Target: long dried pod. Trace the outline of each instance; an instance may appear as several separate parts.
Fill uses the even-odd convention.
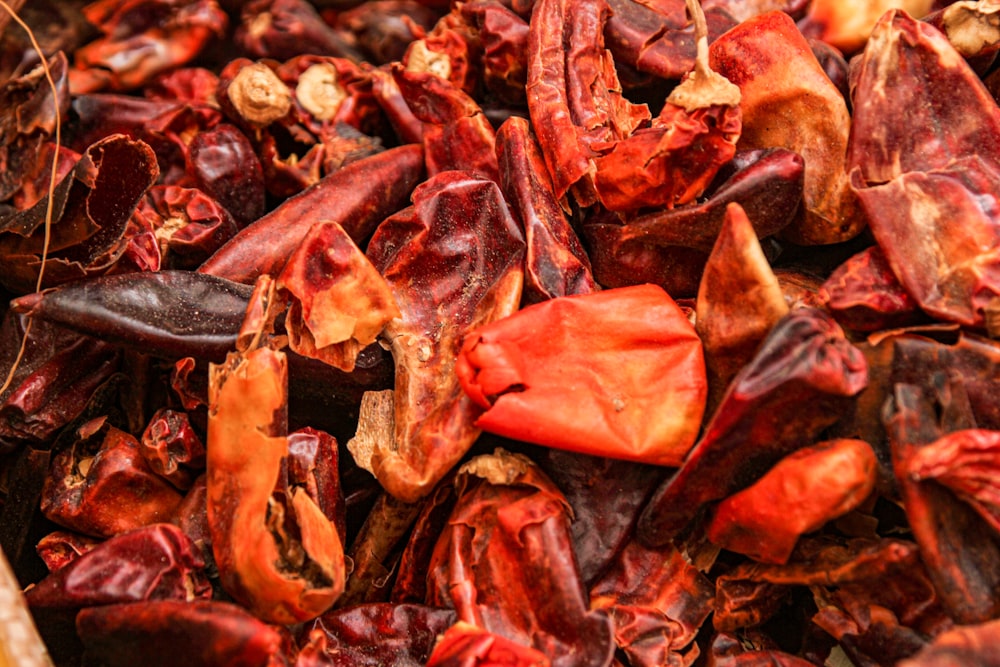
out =
[[[290,624],[312,619],[331,607],[344,588],[345,569],[342,544],[335,526],[303,488],[286,486],[281,473],[289,450],[286,419],[287,401],[287,367],[284,353],[266,346],[231,353],[223,364],[209,367],[209,414],[207,444],[208,519],[214,554],[223,588],[258,617],[271,622]]]
[[[419,145],[404,145],[354,162],[336,171],[311,187],[286,201],[258,220],[243,229],[203,264],[198,271],[238,282],[252,283],[257,276],[264,274],[276,275],[283,268],[289,257],[316,222],[331,221],[339,223],[356,243],[363,243],[383,219],[401,208],[423,174],[423,152]]]

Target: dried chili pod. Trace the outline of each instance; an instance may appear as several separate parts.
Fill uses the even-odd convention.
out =
[[[445,80],[430,73],[412,72],[395,66],[392,72],[403,98],[416,118],[421,121],[425,163],[429,177],[446,170],[462,170],[472,172],[495,181],[499,180],[495,146],[496,138],[493,128],[474,99]]]
[[[140,87],[160,73],[191,61],[215,38],[223,37],[228,26],[228,17],[214,0],[98,0],[87,5],[83,10],[88,22],[99,28],[104,35],[74,51],[74,68],[70,74],[70,87],[74,94],[83,94],[106,88],[122,90]]]
[[[855,68],[853,132],[850,145],[851,183],[867,213],[871,230],[897,278],[923,309],[938,319],[982,327],[985,307],[1000,293],[998,265],[993,248],[999,233],[996,212],[999,193],[996,175],[1000,169],[996,156],[1000,147],[1000,109],[974,72],[937,28],[893,11],[881,18]],[[917,131],[883,123],[886,111],[899,108],[913,109],[909,124]],[[936,103],[943,94],[951,101],[946,106]],[[914,86],[912,76],[918,76],[927,84]],[[973,115],[958,113],[959,109],[977,109]],[[917,210],[912,207],[915,201],[927,202]]]
[[[851,189],[845,164],[851,121],[845,100],[823,70],[805,39],[787,14],[775,10],[747,20],[712,43],[709,50],[711,67],[741,88],[742,129],[738,149],[784,147],[801,154],[805,162],[803,218],[784,230],[781,236],[795,243],[812,245],[840,242],[854,237],[865,227],[866,220]],[[793,121],[775,123],[776,114]]]
[[[237,605],[225,601],[205,600],[190,602],[161,600],[86,608],[76,618],[77,633],[83,641],[88,655],[110,667],[130,667],[140,664],[156,667],[176,664],[178,647],[184,647],[185,663],[194,667],[214,667],[218,665],[245,665],[249,667],[276,667],[288,664],[283,649],[287,638],[277,629],[260,621]]]
[[[776,324],[750,363],[735,377],[699,441],[690,452],[678,471],[659,488],[640,518],[638,529],[641,539],[649,545],[663,545],[684,528],[704,504],[727,496],[749,485],[780,458],[811,442],[824,429],[834,423],[867,383],[867,365],[861,352],[847,341],[842,330],[828,314],[817,309],[801,308],[792,311]]]
[[[422,148],[417,145],[407,145],[391,149],[350,164],[328,176],[315,185],[286,201],[254,223],[245,228],[204,263],[197,271],[241,282],[251,282],[261,274],[278,274],[291,254],[316,222],[327,220],[339,223],[356,243],[364,243],[383,219],[400,209],[421,177],[423,170]],[[260,248],[268,248],[263,254]]]
[[[900,622],[894,613],[851,594],[836,590],[814,587],[813,596],[819,611],[811,618],[814,624],[835,639],[840,650],[854,664],[895,664],[921,650],[927,643],[927,636]]]
[[[777,233],[793,221],[801,202],[804,173],[804,161],[801,155],[785,148],[770,148],[757,150],[739,151],[728,166],[719,175],[727,175],[717,186],[713,186],[701,201],[661,211],[653,211],[628,218],[622,226],[618,238],[620,243],[638,242],[659,247],[676,246],[710,252],[721,229],[728,206],[733,203],[739,204],[751,220],[758,238],[764,238]]]
[[[121,345],[137,346],[145,351],[168,357],[196,356],[205,359],[221,359],[233,345],[250,293],[248,286],[212,276],[183,271],[161,271],[102,276],[27,295],[14,301],[12,306],[15,310]]]
[[[427,33],[409,44],[401,60],[406,71],[417,74],[431,74],[445,81],[470,96],[475,96],[482,78],[481,71],[482,49],[476,29],[467,19],[459,7],[455,7],[441,17]]]
[[[708,65],[708,31],[705,15],[697,1],[688,0],[687,5],[695,25],[697,52],[693,70],[671,91],[661,111],[648,128],[639,128],[603,151],[595,159],[594,185],[601,203],[609,210],[631,212],[648,207],[683,205],[697,199],[711,182],[720,168],[734,156],[741,130],[740,89]]]
[[[44,160],[38,154],[40,149],[55,133],[56,110],[65,117],[69,110],[69,95],[67,79],[68,62],[63,52],[52,54],[46,64],[55,85],[55,92],[47,84],[42,67],[37,67],[26,74],[5,80],[0,91],[0,164],[3,168],[0,178],[0,201],[5,201],[17,195],[21,195],[17,202],[19,208],[30,207],[42,195],[24,191],[25,186],[32,190],[33,181],[44,173],[46,180],[51,177],[51,172],[43,167],[51,165],[51,158]],[[65,177],[67,164],[58,173],[58,181]]]
[[[477,35],[482,47],[482,83],[488,96],[504,103],[522,107],[526,104],[525,87],[527,76],[527,52],[529,23],[498,0],[475,0],[461,5],[460,10],[463,16],[474,24],[478,31]]]
[[[961,0],[925,15],[909,12],[915,18],[920,18],[941,30],[956,49],[970,64],[981,75],[989,71],[994,63],[1000,47],[1000,22],[997,15],[1000,10],[995,4],[986,0]]]
[[[966,429],[949,433],[916,451],[906,462],[907,468],[902,473],[917,481],[935,480],[952,491],[971,506],[996,531],[1000,534],[1000,489],[995,482],[995,467],[1000,461],[1000,431],[981,429]]]
[[[701,342],[688,319],[666,292],[656,286],[644,285],[553,299],[529,306],[506,318],[468,333],[454,368],[465,393],[485,411],[475,422],[483,430],[519,440],[586,453],[661,465],[679,465],[698,436],[707,391]],[[586,360],[575,358],[586,349]]]
[[[777,279],[765,257],[751,222],[738,203],[728,205],[725,221],[703,272],[696,304],[696,331],[704,345],[708,383],[708,412],[713,412],[733,378],[752,358],[758,347],[773,327],[789,310]],[[743,298],[733,299],[732,293],[741,293]]]
[[[373,0],[335,13],[334,29],[350,33],[368,63],[381,65],[401,60],[409,44],[422,36],[435,25],[442,15],[442,10],[416,0]]]
[[[70,563],[103,542],[103,540],[64,530],[58,530],[47,535],[36,544],[36,553],[43,560],[50,573],[55,571]]]
[[[713,622],[716,628],[726,631],[763,623],[781,607],[783,597],[795,587],[810,587],[815,591],[838,592],[848,604],[858,611],[868,608],[877,613],[893,615],[903,624],[926,636],[935,634],[952,624],[943,609],[922,562],[919,548],[911,541],[886,538],[855,538],[844,542],[823,538],[806,537],[801,540],[788,564],[782,565],[744,562],[719,575],[716,580],[717,603]],[[821,623],[823,614],[816,616]]]
[[[23,444],[41,445],[51,440],[54,435],[82,412],[93,395],[120,367],[121,355],[113,346],[57,327],[36,323],[32,328],[28,350],[0,404],[0,452],[6,453]],[[4,326],[5,340],[20,341],[25,335],[22,326]],[[11,368],[18,352],[15,348],[3,357],[4,368]],[[12,314],[5,322],[24,322],[24,318]]]
[[[167,185],[153,185],[146,193],[133,214],[133,222],[140,220],[149,227],[158,245],[162,268],[170,270],[193,270],[238,232],[238,227],[227,209],[199,189]]]
[[[200,188],[225,208],[241,229],[258,218],[266,211],[263,170],[250,142],[242,132],[233,125],[222,123],[215,127],[197,134],[190,140],[187,164],[188,172]]]
[[[854,439],[834,439],[805,447],[785,457],[753,484],[722,501],[713,511],[707,530],[708,539],[725,549],[745,554],[759,562],[786,563],[800,535],[814,531],[857,506],[871,494],[876,480],[876,458],[871,446],[863,441]]]
[[[531,303],[554,297],[593,292],[599,289],[591,274],[589,259],[567,217],[557,201],[543,157],[525,118],[512,117],[503,123],[497,133],[496,148],[499,166],[499,182],[506,198],[516,212],[524,229],[526,244],[524,302]]]
[[[1000,620],[991,620],[979,624],[959,626],[938,634],[928,646],[912,657],[899,663],[899,667],[934,667],[942,665],[981,665],[986,667],[994,663],[1000,649],[998,642],[1000,635]]]
[[[414,205],[382,222],[368,246],[368,257],[390,285],[403,317],[390,323],[382,336],[390,343],[396,370],[394,401],[394,438],[374,443],[372,451],[352,451],[360,466],[372,471],[390,494],[409,502],[425,495],[464,454],[481,431],[473,423],[480,409],[465,395],[452,369],[466,332],[515,312],[520,302],[523,277],[524,237],[495,182],[467,172],[449,171],[432,176],[413,192]]]
[[[605,28],[606,44],[614,57],[616,65],[627,64],[642,72],[650,73],[661,79],[679,80],[694,68],[697,38],[687,17],[684,0],[668,0],[646,4],[635,0],[609,0],[612,13]],[[708,28],[708,38],[711,42],[746,17],[737,18],[732,8],[715,3],[705,2],[703,6]]]
[[[598,144],[608,145],[629,135],[651,117],[647,106],[633,104],[624,97],[609,54],[604,48],[604,27],[611,12],[606,0],[571,2],[567,0],[538,0],[534,5],[529,31],[527,94],[530,117],[552,179],[557,198],[561,201],[572,188],[575,199],[584,207],[597,201],[593,180]]]
[[[160,408],[152,417],[140,437],[140,451],[152,470],[181,490],[188,490],[205,467],[205,449],[200,436],[196,433],[189,420],[187,413],[167,408]]]
[[[707,195],[705,201],[630,217],[623,224],[620,218],[605,212],[589,216],[582,226],[596,280],[605,287],[619,287],[647,282],[659,285],[675,297],[696,296],[707,258],[721,229],[727,206],[736,202],[744,208],[760,238],[775,234],[792,222],[798,213],[802,198],[803,160],[797,153],[783,149],[770,150],[738,152],[730,166],[735,170]]]
[[[270,58],[278,60],[286,60],[302,54],[310,54],[348,58],[356,62],[362,62],[361,54],[339,33],[326,24],[314,6],[305,0],[254,0],[243,4],[240,10],[240,23],[236,29],[234,40],[243,50],[255,58]]]
[[[154,154],[147,144],[119,135],[113,135],[90,146],[70,174],[60,182],[52,194],[54,211],[50,238],[46,244],[45,223],[49,197],[43,198],[29,209],[0,217],[0,257],[4,258],[0,272],[0,281],[10,291],[21,294],[33,291],[42,265],[42,250],[47,247],[48,252],[44,267],[47,286],[107,271],[113,266],[124,250],[124,233],[132,211],[145,191],[156,180],[158,169]]]
[[[463,621],[459,621],[440,636],[426,663],[427,667],[483,667],[502,664],[506,667],[548,667],[551,663],[543,653],[505,638]]]
[[[224,363],[209,367],[209,417],[207,441],[207,514],[215,559],[223,588],[258,617],[277,623],[291,624],[314,618],[329,608],[343,590],[345,576],[342,544],[335,526],[303,488],[289,485],[282,470],[289,453],[287,430],[287,362],[284,353],[269,347],[252,347],[278,312],[273,309],[273,289],[263,277],[247,311],[246,335],[254,337],[241,345],[244,351],[231,352]]]
[[[910,325],[920,318],[916,302],[897,280],[883,251],[876,244],[851,257],[831,273],[820,289],[818,297],[844,327],[857,331],[879,331]]]
[[[614,651],[610,622],[603,613],[589,610],[569,536],[569,508],[563,496],[535,465],[524,456],[498,450],[492,454],[478,456],[462,466],[455,481],[459,499],[435,547],[428,574],[428,604],[455,608],[458,619],[544,653],[555,667],[562,665],[607,665]]]
[[[984,528],[983,518],[936,481],[915,479],[909,473],[911,460],[919,451],[945,434],[943,423],[948,417],[952,387],[924,387],[901,383],[896,385],[884,412],[884,419],[892,450],[893,466],[910,527],[921,550],[921,556],[943,604],[959,624],[979,623],[996,617],[1000,610],[1000,546]]]
[[[296,121],[321,140],[336,125],[345,124],[367,134],[380,132],[382,124],[381,111],[372,92],[372,82],[370,74],[359,65],[351,60],[327,56],[303,55],[288,60],[276,67],[275,72],[293,93],[293,115]]]
[[[50,466],[50,475],[42,491],[41,510],[53,522],[84,534],[108,537],[153,523],[168,521],[183,497],[178,491],[150,468],[141,454],[138,441],[131,435],[105,423],[104,418],[97,418],[81,426],[71,446],[53,455]]]
[[[629,664],[634,667],[675,664],[685,664],[697,656],[698,649],[691,646],[699,629],[714,609],[715,589],[708,577],[697,570],[678,549],[671,545],[661,549],[648,549],[632,539],[618,555],[610,567],[590,589],[590,607],[607,611],[613,623],[616,644],[629,658]]]
[[[297,250],[292,254],[277,280],[277,287],[290,295],[291,304],[286,319],[290,348],[303,356],[319,359],[348,373],[353,370],[358,353],[374,341],[389,322],[400,315],[390,287],[362,251],[351,239],[340,225],[332,223],[318,223],[306,234]]]
[[[456,616],[454,609],[436,608],[418,604],[401,604],[378,603],[357,605],[346,609],[328,612],[305,626],[312,632],[321,631],[327,639],[326,653],[337,660],[337,664],[346,667],[381,667],[388,664],[424,665],[432,650],[436,639],[454,624]]]
[[[212,589],[203,570],[204,564],[194,544],[179,528],[167,523],[156,523],[112,537],[43,579],[27,591],[26,598],[32,609],[65,609],[162,599],[189,601],[212,597]]]
[[[571,525],[571,534],[582,580],[590,587],[618,556],[619,552],[629,544],[638,516],[651,494],[662,480],[665,471],[662,467],[548,448],[540,448],[532,457],[562,492],[573,511],[574,520]]]

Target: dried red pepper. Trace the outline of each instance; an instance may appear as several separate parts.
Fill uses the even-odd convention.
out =
[[[204,569],[204,564],[193,542],[178,528],[170,524],[158,523],[118,535],[101,543],[51,574],[29,590],[26,595],[29,606],[40,609],[70,609],[151,600],[172,600],[189,601],[211,598],[212,589]]]
[[[663,465],[679,465],[697,437],[704,408],[706,384],[701,342],[684,313],[661,288],[645,285],[558,298],[532,305],[509,317],[471,332],[465,339],[455,370],[465,392],[486,412],[475,421],[482,429],[519,440],[588,453]]]
[[[385,151],[351,164],[337,171],[310,188],[291,198],[246,228],[221,248],[199,268],[199,272],[227,278],[239,282],[251,282],[261,274],[277,274],[314,224],[326,220],[338,223],[356,243],[364,243],[383,219],[401,207],[423,173],[423,156],[420,146],[408,145]],[[267,254],[259,252],[262,247],[268,248]]]
[[[185,661],[193,667],[209,667],[222,664],[276,666],[288,664],[285,649],[287,638],[281,630],[260,621],[240,607],[229,602],[210,600],[187,602],[162,600],[86,608],[76,618],[77,631],[88,653],[110,667],[124,667],[139,664],[154,666],[176,664],[178,646],[187,651]]]
[[[284,353],[266,346],[254,347],[253,339],[267,333],[259,329],[277,314],[270,312],[273,286],[268,296],[268,280],[262,279],[248,313],[246,338],[223,364],[210,366],[207,460],[208,519],[214,555],[223,588],[261,619],[288,624],[312,619],[330,608],[344,588],[343,544],[333,523],[303,488],[290,485],[282,470],[290,451],[287,433],[287,364]]]
[[[783,563],[787,561],[800,535],[812,532],[857,506],[871,494],[876,480],[876,459],[871,447],[862,440],[838,439],[811,445],[786,456],[752,485],[722,501],[712,512],[712,517],[706,531],[708,539],[726,549],[745,554],[761,562]]]
[[[83,424],[69,448],[53,454],[50,475],[42,492],[41,511],[55,523],[88,535],[108,537],[153,523],[165,522],[172,516],[182,497],[180,492],[153,471],[142,456],[138,441],[131,435],[105,423],[102,417]]]
[[[923,310],[940,319],[981,327],[988,303],[998,295],[997,263],[993,250],[997,237],[997,148],[1000,144],[1000,109],[977,76],[938,30],[897,11],[881,17],[858,63],[854,86],[854,126],[850,146],[851,182],[869,218],[871,229],[897,278]],[[884,123],[884,115],[892,109],[912,109],[906,130]],[[950,100],[946,106],[936,103],[943,94]],[[919,76],[924,85],[914,86],[911,76]],[[958,113],[958,109],[976,109],[975,114]],[[906,68],[888,63],[906,63]]]
[[[660,487],[640,517],[639,536],[650,545],[664,545],[693,520],[704,504],[727,496],[749,485],[781,457],[812,442],[822,430],[836,422],[840,414],[867,382],[867,367],[863,355],[847,341],[842,330],[825,312],[814,309],[800,308],[792,311],[776,324],[752,360],[735,377],[699,441],[690,452],[677,472]]]
[[[520,302],[523,276],[524,238],[496,183],[475,174],[448,170],[428,179],[415,190],[411,207],[384,220],[369,243],[367,254],[391,287],[402,316],[389,324],[382,336],[390,343],[396,369],[393,416],[393,437],[366,444],[364,450],[352,450],[359,465],[373,472],[387,491],[401,500],[413,501],[427,494],[455,463],[459,461],[480,433],[474,422],[480,409],[465,395],[453,370],[464,334],[475,328],[515,312]]]
[[[740,149],[784,147],[801,154],[805,160],[804,217],[782,232],[783,237],[800,244],[821,244],[841,242],[856,236],[867,224],[848,180],[846,161],[851,121],[845,100],[823,70],[805,39],[787,14],[776,10],[747,20],[712,43],[709,50],[711,67],[737,85],[741,89],[742,132],[738,145]],[[775,117],[795,120],[775,122]]]
[[[569,509],[561,493],[528,458],[500,450],[474,458],[460,469],[456,483],[458,501],[436,545],[428,573],[428,604],[456,609],[457,619],[543,653],[554,667],[562,665],[606,665],[614,650],[609,620],[602,613],[589,610],[585,591],[579,577],[568,531]]]

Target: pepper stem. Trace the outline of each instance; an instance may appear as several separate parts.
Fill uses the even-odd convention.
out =
[[[694,69],[685,78],[671,93],[667,99],[668,103],[684,108],[689,113],[696,110],[713,106],[738,106],[741,98],[740,89],[723,76],[710,68],[709,62],[707,22],[699,0],[686,0],[687,9],[694,22],[696,41],[696,53]]]

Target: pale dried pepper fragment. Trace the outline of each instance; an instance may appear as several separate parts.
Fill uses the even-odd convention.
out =
[[[1000,186],[1000,109],[976,74],[937,28],[892,11],[881,18],[857,63],[853,95],[855,113],[849,152],[851,182],[869,218],[871,230],[897,278],[925,312],[939,319],[971,326],[982,326],[987,305],[1000,294]],[[906,125],[884,122],[887,113],[909,109]],[[914,76],[924,83],[915,86]]]
[[[712,43],[709,48],[711,67],[741,88],[742,133],[737,148],[742,149],[784,147],[798,152],[805,159],[804,216],[783,231],[781,236],[795,243],[812,245],[840,242],[856,236],[864,227],[866,222],[850,185],[845,165],[851,121],[844,98],[820,65],[807,42],[788,15],[779,11],[772,11],[747,20]]]
[[[277,287],[290,295],[291,302],[286,320],[290,349],[304,356],[318,359],[347,372],[353,371],[360,350],[373,343],[386,325],[401,314],[389,286],[364,254],[338,223],[331,222],[316,224],[306,235],[278,277]]]
[[[266,327],[273,314],[268,313],[267,295],[262,305],[254,295],[248,315],[248,334],[223,364],[209,366],[209,415],[207,445],[208,518],[214,555],[222,584],[226,591],[262,620],[290,624],[312,619],[330,608],[343,589],[345,573],[342,544],[335,525],[302,487],[289,487],[284,466],[289,453],[287,430],[287,363],[284,353],[267,346],[252,347],[260,326]],[[266,292],[268,280],[262,279],[258,294]],[[251,312],[256,303],[263,307],[260,313]]]
[[[754,229],[745,211],[735,202],[727,206],[722,228],[703,272],[696,304],[696,330],[704,345],[708,378],[709,412],[714,411],[735,375],[751,360],[758,347],[773,327],[789,310],[780,286],[763,252]],[[733,298],[733,293],[740,293],[740,298]]]
[[[486,412],[475,421],[484,430],[519,440],[585,453],[663,465],[679,465],[697,437],[704,409],[706,385],[702,345],[689,320],[665,291],[651,284],[551,299],[525,308],[513,315],[468,333],[454,369],[467,395]]]

